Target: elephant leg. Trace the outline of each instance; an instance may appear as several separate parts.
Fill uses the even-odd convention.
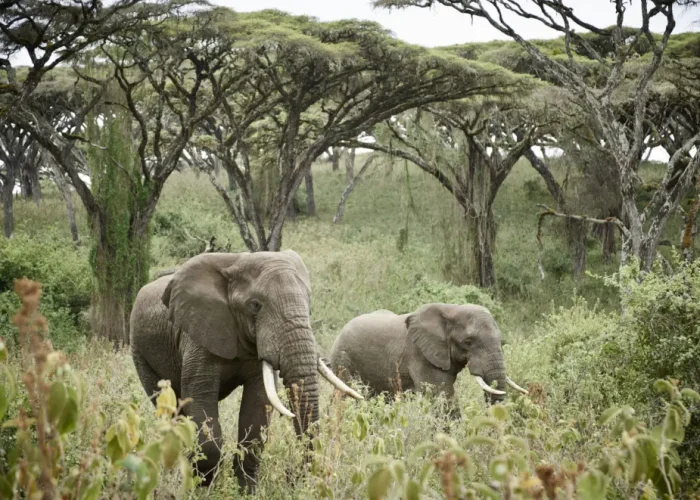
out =
[[[247,490],[250,495],[254,493],[259,465],[260,457],[264,447],[261,437],[262,431],[269,423],[271,411],[264,387],[262,375],[261,373],[253,378],[247,380],[244,384],[243,392],[239,415],[238,430],[238,446],[243,455],[237,454],[234,458],[234,471],[240,487]]]
[[[182,385],[182,399],[192,398],[190,402],[183,407],[184,415],[191,417],[198,428],[198,440],[203,458],[194,463],[195,472],[203,478],[201,485],[208,486],[213,481],[221,456],[222,440],[218,409],[218,399],[220,382],[218,374],[212,369],[211,364],[201,362],[183,362]]]
[[[140,381],[147,395],[155,407],[157,398],[153,397],[159,390],[158,383],[160,379],[156,373],[144,358],[137,353],[132,353],[132,358]]]

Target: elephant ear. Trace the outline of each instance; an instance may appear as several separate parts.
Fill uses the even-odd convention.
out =
[[[414,313],[408,316],[405,321],[408,331],[408,336],[430,363],[443,370],[449,370],[451,366],[451,361],[450,346],[447,329],[447,321],[443,309],[438,304],[432,304],[423,307]]]
[[[170,321],[178,328],[185,332],[193,341],[217,356],[227,359],[236,358],[238,340],[233,316],[229,307],[228,294],[228,280],[223,273],[224,269],[234,264],[238,256],[234,254],[210,253],[193,257],[173,275],[162,296],[162,301],[168,309]]]

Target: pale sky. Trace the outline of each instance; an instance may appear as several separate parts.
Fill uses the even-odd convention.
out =
[[[443,6],[437,6],[430,10],[415,8],[388,11],[384,9],[374,9],[369,0],[210,0],[214,4],[230,7],[237,11],[251,11],[273,8],[296,14],[311,15],[323,21],[353,18],[376,21],[392,31],[397,37],[407,42],[427,46],[439,46],[507,38],[489,26],[486,20],[475,18],[472,23],[470,17]],[[572,7],[579,17],[597,26],[605,27],[615,23],[615,11],[611,0],[569,0],[565,3]],[[525,39],[550,38],[558,35],[536,22],[513,18],[510,23]],[[700,7],[684,10],[676,9],[676,25],[675,33],[700,30]],[[637,27],[640,23],[640,0],[634,0],[628,10],[625,25]],[[29,58],[24,54],[19,54],[12,58],[13,65],[29,64]],[[657,22],[652,25],[653,31],[663,31],[664,25]]]
[[[507,38],[489,26],[487,21],[476,18],[471,23],[471,18],[447,7],[439,6],[430,9],[411,8],[399,10],[374,9],[368,0],[210,0],[215,4],[229,7],[238,11],[252,11],[270,8],[278,9],[295,14],[311,15],[323,21],[353,18],[376,21],[392,31],[397,37],[408,42],[426,46],[439,46]],[[571,6],[579,17],[593,25],[604,27],[615,24],[615,10],[611,0],[567,0],[566,5]],[[675,33],[700,30],[700,7],[683,11],[677,10]],[[511,23],[524,38],[550,38],[558,35],[543,28],[540,23],[514,19]],[[640,0],[634,0],[626,13],[626,25],[637,26],[641,25]],[[664,24],[655,23],[651,29],[663,32]]]

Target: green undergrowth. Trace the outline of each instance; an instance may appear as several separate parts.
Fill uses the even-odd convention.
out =
[[[697,406],[678,392],[681,388],[699,388],[700,380],[692,362],[697,357],[700,292],[697,267],[684,267],[664,248],[675,275],[655,272],[637,284],[633,268],[618,276],[616,262],[604,263],[598,239],[588,238],[588,267],[592,274],[574,284],[563,228],[559,221],[547,220],[543,229],[543,279],[537,266],[537,203],[553,204],[543,183],[525,161],[517,165],[496,199],[497,240],[495,258],[498,287],[486,293],[446,273],[444,239],[456,211],[449,194],[428,177],[415,170],[378,163],[358,185],[348,201],[342,223],[330,223],[345,185],[345,171],[333,172],[325,162],[315,166],[317,218],[301,215],[285,224],[283,247],[297,250],[310,270],[312,286],[312,328],[325,355],[339,330],[354,316],[381,308],[405,313],[427,302],[472,302],[484,305],[496,316],[504,336],[508,375],[531,392],[527,398],[510,391],[502,410],[489,409],[471,376],[459,375],[456,389],[462,421],[448,421],[440,399],[406,393],[392,405],[378,398],[363,401],[335,400],[328,384],[322,385],[321,414],[313,459],[303,467],[301,446],[289,421],[274,415],[261,465],[258,498],[376,498],[383,492],[392,498],[449,497],[450,490],[466,499],[472,490],[485,499],[490,494],[478,485],[499,481],[498,496],[510,488],[512,498],[525,498],[547,485],[560,484],[560,498],[597,498],[604,489],[610,498],[660,497],[659,462],[673,488],[677,470],[686,493],[699,487],[693,480],[699,476]],[[165,439],[152,405],[146,399],[127,350],[116,350],[89,335],[86,320],[93,284],[88,258],[89,241],[84,213],[77,211],[84,245],[73,246],[58,193],[47,189],[41,206],[17,200],[17,235],[0,243],[0,332],[9,350],[7,365],[13,374],[25,373],[18,351],[18,332],[9,322],[20,303],[12,283],[23,276],[42,282],[41,312],[48,320],[52,345],[66,352],[72,370],[85,377],[80,410],[104,419],[85,429],[108,429],[123,419],[128,429],[130,403],[135,405],[143,446]],[[200,252],[211,235],[233,251],[244,251],[237,229],[207,178],[188,171],[174,175],[167,183],[151,227],[150,274],[176,266]],[[231,468],[241,394],[238,389],[220,405],[226,464],[212,490],[187,490],[190,498],[238,498]],[[129,499],[137,476],[150,470],[144,464],[145,448],[138,445],[124,453],[139,456],[114,472],[102,461],[105,492]],[[61,442],[64,472],[81,464],[96,435],[78,426]],[[176,467],[159,470],[155,498],[178,496],[183,490],[182,472]],[[9,450],[17,436],[11,428],[0,429],[0,448]],[[669,458],[653,462],[663,432],[667,432]],[[11,418],[25,402],[20,389],[5,418]],[[668,229],[668,240],[677,241],[681,223],[674,219]],[[650,164],[641,172],[652,180],[659,170]],[[604,424],[598,419],[610,408],[620,409]],[[657,379],[671,380],[660,392],[652,390]],[[565,490],[573,477],[579,481],[568,497]],[[0,457],[4,473],[8,469],[7,457]]]

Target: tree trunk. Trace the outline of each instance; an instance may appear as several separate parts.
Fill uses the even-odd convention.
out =
[[[307,199],[307,214],[310,216],[316,216],[316,208],[314,192],[313,180],[311,168],[306,175],[305,180]]]
[[[574,220],[568,220],[567,223],[569,243],[572,251],[573,259],[573,276],[575,281],[578,281],[585,276],[587,253],[586,243],[587,235],[587,227],[585,222]]]
[[[492,186],[491,174],[481,150],[470,139],[469,148],[468,181],[467,204],[465,211],[468,220],[472,252],[472,271],[473,279],[481,288],[492,288],[496,286],[496,276],[493,261],[493,250],[495,243],[495,223],[492,208],[492,201],[495,197],[492,189],[498,189],[498,186]]]
[[[129,344],[129,320],[134,300],[140,288],[148,282],[148,238],[136,238],[136,228],[143,224],[143,221],[134,220],[127,240],[114,242],[102,237],[95,248],[93,267],[99,282],[93,301],[93,329],[96,334],[111,341],[117,347]],[[103,237],[108,235],[104,232],[98,231]]]
[[[330,159],[332,163],[332,171],[336,171],[339,170],[340,158],[340,148],[336,147],[332,147],[334,148],[331,148]]]
[[[75,244],[79,244],[80,242],[79,234],[75,216],[75,212],[70,189],[61,171],[56,167],[54,167],[54,181],[64,200],[66,207],[70,230],[72,239]]]
[[[369,167],[377,156],[371,155],[365,162],[358,173],[347,186],[342,195],[335,215],[332,222],[335,224],[341,221],[343,214],[346,202],[350,194],[354,189],[365,172]]]
[[[356,155],[356,148],[351,148],[348,153],[346,160],[346,181],[351,182],[354,177],[354,167]]]
[[[493,251],[495,240],[495,227],[493,213],[490,207],[484,212],[471,211],[467,214],[472,250],[472,261],[474,281],[482,288],[492,288],[496,286],[496,277],[493,259]]]
[[[297,213],[295,200],[296,202],[296,198],[294,195],[290,200],[288,205],[287,208],[287,217],[288,219],[295,222]]]
[[[31,196],[33,201],[38,205],[40,204],[42,198],[42,194],[40,181],[39,174],[39,169],[38,165],[34,164],[29,169],[29,178],[32,191],[31,192]]]
[[[2,187],[2,197],[4,221],[3,222],[5,238],[11,238],[14,232],[14,198],[13,194],[14,182],[14,175],[11,176],[8,169],[8,178]]]

